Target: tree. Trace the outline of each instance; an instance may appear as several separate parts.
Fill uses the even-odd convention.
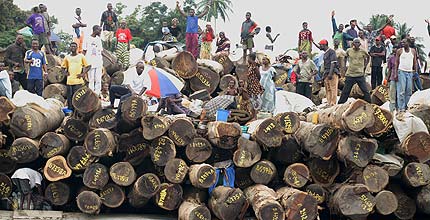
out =
[[[69,47],[71,42],[73,42],[73,36],[65,32],[61,31],[62,32],[57,33],[58,37],[61,39],[61,43],[60,41],[57,46],[58,46],[58,52],[61,53],[66,53],[66,54],[70,52]]]
[[[209,3],[209,11],[207,15],[203,18],[207,21],[211,21],[212,18],[214,18],[215,26],[215,32],[217,27],[217,23],[216,22],[218,18],[220,18],[225,22],[229,17],[228,13],[233,12],[232,8],[232,4],[231,0],[202,0],[198,5],[199,10],[204,10],[204,9]]]
[[[26,19],[30,12],[22,11],[18,6],[14,5],[12,0],[1,0],[0,3],[0,33],[1,31],[0,38],[0,48],[4,48],[14,42],[16,37],[17,32],[16,31],[24,27],[25,27],[25,23]]]
[[[408,27],[407,23],[403,23],[397,22],[399,23],[396,23],[394,27],[395,27],[397,33],[398,39],[403,39],[401,38],[405,37],[409,36],[413,28],[414,27]],[[426,54],[424,51],[425,46],[421,43],[419,43],[423,41],[423,38],[421,37],[415,37],[415,43],[417,51],[419,56],[418,58],[423,61],[427,60],[426,59]]]

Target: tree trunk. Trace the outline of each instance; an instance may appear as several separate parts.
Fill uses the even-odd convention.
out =
[[[208,208],[203,204],[198,204],[186,201],[180,205],[178,213],[178,219],[181,220],[207,220],[212,219],[211,214]]]
[[[17,161],[16,162],[20,164],[29,163],[35,161],[39,156],[39,142],[28,138],[23,137],[25,138],[19,138],[15,140],[9,150],[9,154],[11,158],[12,158]]]
[[[103,128],[111,130],[115,128],[116,128],[118,122],[116,116],[115,112],[111,109],[100,109],[100,110],[96,112],[90,120],[89,123],[90,128],[92,129]]]
[[[411,134],[405,138],[405,139],[401,144],[401,149],[404,154],[412,158],[413,159],[417,160],[421,163],[424,163],[430,160],[430,136],[428,133],[424,132],[416,132],[418,133]]]
[[[111,183],[108,183],[100,192],[100,197],[104,205],[110,208],[117,208],[121,206],[125,199],[125,193],[123,189],[119,186],[115,184]]]
[[[4,149],[0,149],[0,173],[9,174],[14,172],[16,168],[17,162],[16,160],[11,157],[8,150]]]
[[[327,196],[327,192],[321,185],[317,184],[311,184],[306,187],[306,192],[310,195],[314,197],[318,204],[320,204],[324,203],[327,199],[328,195]]]
[[[97,158],[88,153],[84,146],[75,146],[70,149],[70,150],[67,156],[67,163],[70,168],[74,171],[80,171],[84,170],[92,164]]]
[[[48,181],[54,182],[57,181],[71,177],[72,171],[68,166],[66,160],[63,156],[56,156],[51,158],[47,161],[43,170],[44,175]]]
[[[377,212],[382,215],[389,215],[393,213],[398,207],[398,202],[397,198],[393,192],[384,190],[384,191],[379,192],[375,197],[376,201],[376,203],[375,207]]]
[[[76,111],[77,111],[83,114],[90,115],[91,115],[98,111],[101,107],[101,103],[100,99],[97,94],[87,87],[84,86],[76,91],[73,96],[72,99],[72,104]]]
[[[136,178],[136,174],[134,169],[129,162],[118,162],[111,166],[109,173],[111,178],[117,185],[122,186],[129,186],[134,182]]]
[[[303,158],[302,148],[301,147],[297,142],[293,135],[287,135],[283,137],[281,146],[277,148],[272,148],[270,149],[268,158],[272,161],[284,165],[286,165],[298,162]]]
[[[211,157],[212,153],[212,146],[210,142],[207,139],[199,137],[195,137],[186,147],[186,151],[185,151],[187,158],[191,161],[195,163],[202,163],[209,159]]]
[[[339,165],[338,161],[334,158],[331,159],[327,161],[316,158],[310,160],[307,164],[314,182],[323,186],[329,186],[333,183],[335,178],[336,178],[340,171]]]
[[[151,145],[150,150],[151,159],[156,166],[165,166],[169,160],[175,158],[176,154],[176,148],[174,143],[170,138],[166,136],[162,136],[152,141]]]
[[[67,75],[63,73],[61,66],[56,66],[48,68],[48,75],[47,77],[48,81],[50,84],[63,83],[66,81],[67,77]]]
[[[376,203],[376,199],[371,195],[366,186],[361,184],[355,185],[344,185],[339,188],[334,194],[331,201],[332,207],[341,214],[345,216],[353,219],[364,218],[368,216],[373,210]]]
[[[114,136],[109,129],[100,128],[94,130],[89,133],[88,134],[85,139],[84,145],[88,152],[89,153],[94,156],[99,157],[108,156],[112,156],[117,146],[117,141]]]
[[[162,209],[170,211],[178,209],[182,201],[183,190],[180,184],[174,184],[164,183],[160,185],[160,190],[156,193],[155,198],[155,203]]]
[[[54,98],[58,100],[63,103],[64,103],[66,99],[65,98],[67,95],[67,89],[66,85],[62,84],[50,84],[43,89],[42,97],[46,99],[50,98]]]
[[[389,176],[387,172],[388,171],[386,171],[380,167],[375,165],[368,165],[363,171],[360,180],[361,184],[362,183],[367,187],[369,191],[373,193],[377,193],[381,191],[388,185],[389,181]]]
[[[184,181],[187,174],[189,168],[185,161],[181,159],[175,158],[176,159],[169,160],[164,168],[164,173],[166,177],[167,180],[172,183],[180,184]]]
[[[88,132],[89,132],[89,128],[88,124],[80,120],[69,117],[65,117],[67,118],[64,120],[62,128],[65,136],[74,142],[80,142],[84,141],[85,137],[86,137]]]
[[[252,166],[259,161],[260,161],[262,154],[260,147],[255,141],[250,141],[242,137],[240,137],[238,143],[238,148],[234,153],[233,157],[233,161],[237,167],[243,167],[247,168]]]
[[[308,168],[305,164],[299,163],[294,163],[296,164],[292,164],[287,167],[284,173],[284,177],[283,179],[285,183],[290,185],[292,187],[297,188],[301,188],[307,184],[307,183],[310,179],[310,172]]]
[[[262,184],[266,185],[274,179],[277,174],[277,170],[275,165],[271,162],[266,160],[262,160],[257,163],[253,166],[251,171],[250,176],[253,181],[258,184]]]
[[[218,186],[213,190],[212,195],[209,200],[208,205],[210,209],[218,219],[223,220],[230,220],[235,219],[239,216],[246,205],[246,198],[243,192],[238,188],[233,188],[222,186]]]
[[[262,146],[271,148],[272,147],[278,147],[281,145],[283,136],[282,128],[277,122],[274,118],[270,118],[266,119],[258,125],[252,136],[257,140],[257,142],[261,144]]]
[[[225,149],[232,149],[236,147],[238,142],[238,140],[241,136],[242,135],[242,131],[240,125],[236,123],[229,123],[218,121],[214,122],[209,122],[208,125],[208,138],[211,143],[220,148]]]
[[[369,139],[350,135],[340,139],[337,150],[337,156],[340,161],[355,165],[359,167],[366,167],[369,162],[371,161],[375,154],[378,147],[377,141],[373,139]]]
[[[186,79],[190,79],[195,76],[198,71],[198,68],[196,58],[190,53],[186,51],[184,51],[179,53],[173,61],[172,63],[172,67],[181,78]]]
[[[329,126],[330,125],[322,124],[315,125],[307,122],[301,122],[300,127],[297,131],[295,135],[298,143],[306,150],[313,155],[321,158],[325,160],[329,160],[332,156],[336,150],[336,148],[339,138],[339,130]]]
[[[104,188],[108,182],[109,180],[109,174],[107,168],[102,164],[98,163],[94,163],[89,166],[85,171],[83,177],[83,181],[84,185],[92,189],[96,189],[100,190]]]
[[[216,177],[215,168],[210,165],[206,164],[197,164],[195,165],[191,165],[189,169],[189,178],[192,185],[197,188],[208,188],[212,186],[216,181]]]
[[[174,120],[172,124],[170,126],[168,133],[169,136],[178,147],[182,147],[188,145],[193,140],[196,135],[196,131],[193,124],[189,119],[185,118],[179,118],[175,120]]]
[[[246,196],[248,201],[252,206],[255,213],[257,219],[262,220],[277,219],[281,220],[285,219],[284,209],[281,205],[277,200],[277,196],[276,192],[272,189],[264,185],[259,185],[259,184],[247,188],[243,191]]]
[[[122,71],[118,71],[114,73],[113,73],[111,77],[111,85],[122,85],[124,81],[124,72]]]
[[[219,63],[223,66],[223,73],[222,75],[230,74],[233,70],[234,68],[234,64],[227,55],[224,54],[214,55],[213,60],[214,60]]]
[[[145,174],[139,177],[134,184],[130,194],[137,195],[135,196],[140,197],[151,198],[152,197],[159,191],[161,183],[160,180],[157,175],[156,175],[152,173],[145,173]]]
[[[430,184],[430,168],[427,164],[419,163],[412,162],[405,166],[404,170],[403,171],[403,181],[409,186],[413,187],[417,187],[424,186]]]
[[[12,183],[11,179],[6,175],[2,173],[0,173],[0,198],[7,198],[11,195],[13,186]]]
[[[11,114],[16,110],[16,106],[6,97],[0,97],[0,122],[4,122],[8,124],[10,121],[10,114]]]
[[[277,190],[277,195],[280,200],[282,205],[286,211],[286,219],[290,220],[315,219],[318,215],[317,204],[318,204],[314,197],[304,192],[292,188],[286,187]]]
[[[427,185],[420,189],[416,197],[416,203],[419,210],[424,213],[428,215],[430,214],[430,185]]]
[[[134,166],[138,166],[149,154],[150,148],[150,143],[146,140],[144,138],[140,129],[136,129],[129,133],[123,134],[122,134],[119,139],[119,151],[121,152],[125,152],[126,157],[125,155],[124,162],[128,162]]]
[[[205,89],[211,94],[217,89],[220,81],[220,75],[217,73],[207,68],[203,67],[198,67],[198,71],[195,75],[195,76],[190,79],[190,86],[193,91],[198,91],[204,89]]]
[[[46,199],[52,204],[56,206],[61,206],[66,205],[70,198],[70,186],[62,182],[52,182],[46,187],[45,192],[45,199]]]
[[[219,88],[223,91],[224,91],[228,88],[231,81],[233,81],[236,88],[238,85],[238,81],[236,77],[230,74],[225,74],[227,75],[223,75],[220,79]]]
[[[300,119],[298,114],[294,112],[284,112],[286,113],[281,113],[275,116],[275,118],[279,125],[282,127],[285,134],[294,134],[299,129],[300,125]]]
[[[99,214],[102,203],[101,199],[96,193],[89,191],[83,191],[78,195],[76,199],[78,208],[84,213],[89,214]]]
[[[378,137],[386,133],[393,127],[392,123],[393,119],[393,116],[390,111],[383,109],[376,105],[371,105],[374,109],[374,114],[375,122],[372,127],[366,128],[365,130],[369,135],[374,137]]]
[[[149,115],[144,117],[143,117],[141,121],[143,137],[147,140],[154,140],[154,139],[162,136],[162,135],[166,133],[169,128],[170,124],[169,120],[163,117],[157,116]]]
[[[429,105],[421,104],[419,105],[415,105],[411,107],[408,111],[412,114],[423,120],[423,121],[427,127],[428,130],[430,130],[430,107]]]
[[[42,137],[39,142],[39,146],[41,153],[41,154],[44,158],[48,159],[54,156],[61,155],[65,156],[68,152],[70,148],[70,142],[67,138],[66,136],[52,132],[49,132],[42,136]]]
[[[379,85],[381,86],[377,86],[373,91],[371,95],[371,99],[372,103],[377,105],[380,106],[384,104],[385,102],[389,101],[389,88],[383,85]]]

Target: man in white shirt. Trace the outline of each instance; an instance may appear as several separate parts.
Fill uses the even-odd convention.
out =
[[[22,168],[15,171],[11,178],[13,183],[14,183],[21,194],[21,202],[20,207],[19,207],[22,211],[24,203],[24,197],[27,202],[27,206],[29,209],[30,205],[32,192],[33,188],[37,188],[40,195],[43,195],[43,193],[41,185],[43,179],[41,174],[38,172],[29,168]]]
[[[100,26],[96,25],[93,28],[93,33],[89,36],[84,39],[83,49],[83,53],[86,57],[88,64],[92,66],[88,74],[89,88],[94,91],[98,95],[100,95],[101,89],[102,75],[103,61],[102,52],[103,48],[101,38],[100,39],[101,30]]]
[[[10,80],[9,74],[7,70],[4,70],[0,72],[0,96],[4,96],[10,99],[12,98],[12,86]]]
[[[84,22],[81,16],[82,11],[81,8],[76,8],[75,10],[76,16],[74,17],[76,22],[72,26],[74,29],[74,43],[75,41],[78,45],[78,49],[77,52],[80,53],[84,52],[83,51],[82,46],[83,46],[83,42],[85,37],[86,31],[87,24]]]

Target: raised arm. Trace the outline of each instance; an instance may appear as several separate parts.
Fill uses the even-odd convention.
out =
[[[186,17],[187,16],[185,12],[180,8],[179,1],[176,1],[176,8],[182,16]]]
[[[338,30],[338,29],[335,18],[334,15],[335,17],[335,11],[332,11],[331,16],[332,25],[333,35],[332,37],[335,35]]]
[[[201,14],[198,15],[198,18],[201,18],[205,16],[209,11],[210,4],[211,6],[212,4],[212,0],[208,3],[208,6],[207,4],[204,10]]]

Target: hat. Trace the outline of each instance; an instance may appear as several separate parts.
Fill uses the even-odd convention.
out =
[[[389,38],[392,39],[396,39],[398,38],[394,35],[393,35]]]
[[[359,38],[354,38],[353,41],[353,43],[361,43]]]
[[[381,37],[376,37],[375,40],[380,41],[381,39]]]
[[[323,39],[318,43],[321,45],[328,45],[328,41],[324,39]]]

